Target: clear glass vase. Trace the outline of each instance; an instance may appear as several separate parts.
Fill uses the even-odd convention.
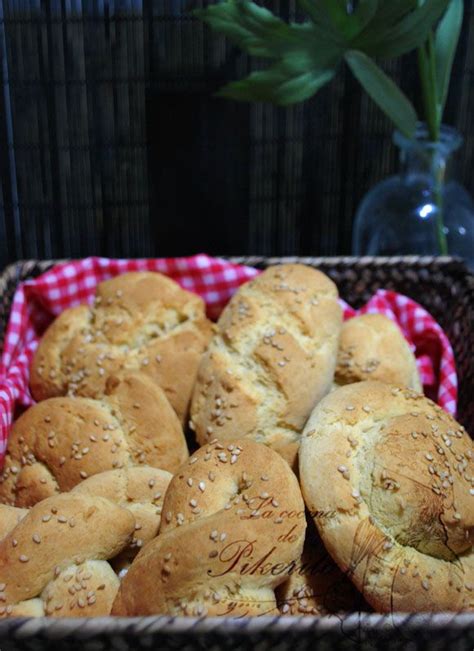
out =
[[[356,214],[353,236],[353,255],[451,255],[463,258],[470,268],[474,270],[474,203],[465,188],[452,178],[452,154],[462,145],[462,137],[455,129],[442,125],[439,142],[430,142],[426,125],[419,123],[415,138],[409,139],[396,130],[393,141],[400,149],[401,173],[381,182],[369,191],[361,203]]]

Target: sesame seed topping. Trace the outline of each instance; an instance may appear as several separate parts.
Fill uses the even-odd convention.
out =
[[[348,469],[347,467],[343,465],[339,465],[337,469],[340,473],[345,473],[349,470]]]
[[[24,563],[29,561],[29,557],[23,554],[19,556],[19,560]]]
[[[40,538],[39,534],[35,533],[34,535],[33,533],[32,539],[34,542],[38,544],[41,543],[41,536]]]
[[[205,490],[205,483],[204,481],[200,481],[198,485],[199,490],[202,492],[206,491]]]

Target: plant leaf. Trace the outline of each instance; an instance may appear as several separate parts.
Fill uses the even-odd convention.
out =
[[[367,56],[362,52],[351,50],[345,53],[345,59],[352,72],[369,95],[381,109],[395,124],[400,131],[409,137],[413,135],[416,129],[417,115],[413,105],[391,79]]]
[[[328,38],[328,31],[336,42],[340,43],[344,42],[349,43],[353,37],[363,29],[375,14],[380,0],[359,0],[357,8],[353,14],[347,13],[347,2],[334,2],[330,0],[297,0],[297,4],[310,17],[312,22],[325,30]]]
[[[310,47],[314,49],[316,43],[320,44],[318,50],[330,49],[334,47],[334,37],[327,29],[311,23],[297,24],[287,24],[266,9],[246,0],[228,0],[202,9],[195,10],[194,14],[217,31],[221,32],[231,41],[250,54],[256,56],[267,58],[279,58],[288,52]]]
[[[228,84],[218,91],[216,95],[243,101],[263,101],[285,106],[297,102],[304,101],[313,95],[324,85],[330,81],[335,74],[333,70],[315,71],[299,71],[295,73],[282,64],[277,64],[265,70],[251,73],[247,78]]]
[[[370,34],[362,35],[354,41],[353,48],[361,49],[368,55],[373,57],[394,58],[402,55],[416,48],[425,42],[434,25],[443,13],[451,0],[426,0],[422,5],[414,9],[395,22],[392,26],[385,29],[381,28],[377,30],[373,29],[371,24]]]
[[[361,33],[376,15],[379,3],[378,0],[360,0],[356,10],[351,16],[352,22],[352,30],[351,39]]]
[[[298,44],[298,37],[290,26],[266,9],[245,0],[230,0],[207,7],[209,8],[195,10],[194,14],[208,24],[214,29],[222,33],[246,52],[255,56],[274,58],[284,51],[289,47],[293,47]]]
[[[440,121],[445,107],[449,86],[453,62],[461,31],[464,7],[463,0],[452,0],[447,10],[439,24],[435,36],[435,47],[436,67],[438,90],[438,109],[440,113]]]

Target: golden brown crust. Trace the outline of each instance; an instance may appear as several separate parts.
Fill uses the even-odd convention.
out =
[[[106,396],[99,400],[68,397],[54,398],[40,402],[29,409],[15,422],[9,440],[5,463],[0,483],[0,500],[11,505],[28,507],[52,495],[70,490],[84,479],[104,471],[141,464],[173,471],[188,457],[186,442],[179,421],[160,388],[149,379],[140,375],[132,375],[121,380],[109,379]]]
[[[191,415],[198,442],[202,444],[216,436],[227,440],[248,437],[278,448],[297,442],[301,431],[313,407],[330,388],[333,377],[341,320],[341,310],[337,301],[337,290],[333,282],[319,271],[303,265],[289,264],[269,268],[254,280],[242,286],[224,310],[217,325],[218,330],[201,362],[192,402]]]
[[[343,385],[366,380],[377,380],[421,391],[422,388],[416,364],[416,359],[398,326],[387,317],[381,314],[366,314],[349,319],[344,323],[342,328],[338,353],[337,364],[334,381],[336,385]]]
[[[104,561],[117,555],[130,542],[135,524],[134,516],[127,510],[119,507],[104,498],[69,494],[63,494],[45,500],[33,507],[9,533],[0,542],[0,558],[1,616],[10,616],[24,609],[38,609],[36,599],[41,599],[45,613],[57,616],[69,614],[79,615],[85,613],[99,615],[109,614],[110,606],[118,587],[118,582],[112,570]],[[69,601],[64,602],[66,577],[70,572],[84,574],[83,578],[67,587],[75,586],[73,592],[69,591]],[[96,572],[90,573],[90,561],[100,561]],[[83,612],[78,600],[86,602],[87,610]],[[72,613],[70,602],[76,602],[77,612]],[[96,591],[104,590],[104,596],[97,597]],[[59,598],[63,606],[56,608]],[[55,607],[51,611],[51,600]]]
[[[463,428],[439,407],[420,394],[379,382],[361,382],[338,389],[324,399],[315,409],[306,426],[300,450],[300,475],[303,492],[307,506],[315,515],[314,519],[324,544],[343,572],[347,573],[370,604],[379,612],[461,610],[474,608],[474,555],[472,547],[474,536],[474,479],[472,471],[473,444]]]
[[[129,546],[113,562],[114,569],[118,570],[128,566],[142,546],[158,535],[161,519],[163,499],[172,477],[169,472],[147,466],[111,470],[97,474],[83,481],[74,488],[72,492],[84,495],[105,497],[123,508],[127,508],[133,514],[136,523],[133,537]]]
[[[180,288],[178,284],[160,273],[134,272],[113,278],[98,285],[94,305],[90,308],[83,306],[64,311],[50,326],[42,338],[32,364],[30,384],[33,396],[39,401],[50,397],[71,394],[95,398],[104,395],[108,376],[121,377],[124,373],[142,371],[162,387],[181,421],[185,420],[200,358],[212,334],[212,324],[206,319],[204,303],[201,298]]]
[[[135,559],[123,581],[112,612],[117,615],[144,615],[161,613],[193,615],[252,615],[277,612],[274,589],[285,580],[285,567],[301,554],[305,531],[304,506],[297,480],[286,462],[276,453],[267,447],[247,439],[228,444],[213,442],[199,449],[173,478],[165,497],[160,535],[146,545]]]
[[[0,539],[4,538],[20,521],[28,513],[28,509],[23,509],[3,504],[0,504]]]

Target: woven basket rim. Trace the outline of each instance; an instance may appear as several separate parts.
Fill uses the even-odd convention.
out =
[[[56,637],[71,635],[86,636],[93,634],[152,634],[156,633],[169,634],[187,633],[192,634],[218,633],[225,634],[254,635],[259,633],[310,632],[350,634],[355,631],[380,631],[402,627],[405,634],[429,627],[435,630],[444,631],[448,628],[462,630],[474,630],[474,613],[465,612],[461,613],[445,612],[435,613],[401,613],[383,614],[356,612],[344,615],[310,616],[270,616],[233,618],[229,617],[190,617],[161,615],[142,617],[121,617],[57,618],[51,617],[29,618],[10,618],[0,621],[0,639],[5,632],[12,636],[12,631],[17,631],[17,637],[47,636]]]

